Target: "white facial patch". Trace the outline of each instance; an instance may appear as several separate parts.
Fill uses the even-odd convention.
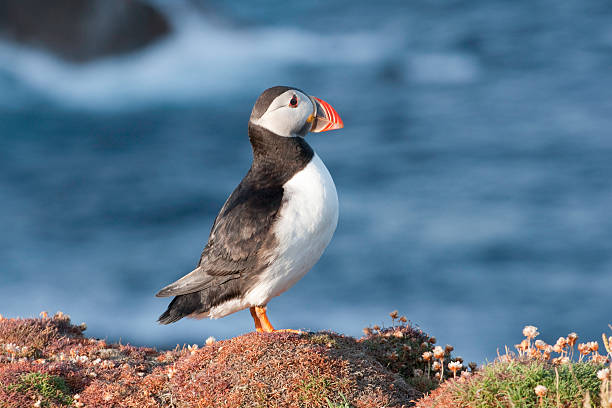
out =
[[[309,97],[297,90],[288,90],[273,100],[264,114],[258,120],[252,120],[253,123],[266,129],[280,136],[289,137],[295,137],[300,136],[299,133],[303,130],[307,120],[314,112],[314,107]],[[290,102],[294,96],[297,100],[297,106],[293,107]]]

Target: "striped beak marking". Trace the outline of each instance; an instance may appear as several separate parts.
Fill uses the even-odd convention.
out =
[[[336,110],[328,103],[316,97],[310,97],[315,108],[313,114],[309,117],[309,121],[312,121],[312,126],[310,131],[316,133],[331,130],[343,128],[343,122]]]

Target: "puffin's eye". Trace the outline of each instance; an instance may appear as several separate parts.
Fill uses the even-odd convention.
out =
[[[298,106],[298,101],[296,95],[293,95],[292,99],[290,101],[289,105],[294,108]]]

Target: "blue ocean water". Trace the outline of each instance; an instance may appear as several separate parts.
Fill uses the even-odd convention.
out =
[[[523,325],[535,324],[548,342],[575,330],[584,339],[596,340],[612,320],[608,310],[612,278],[612,7],[606,1],[480,1],[309,2],[289,8],[277,1],[263,6],[211,0],[204,8],[185,3],[158,2],[177,28],[172,36],[140,52],[81,65],[68,64],[35,50],[4,43],[0,48],[0,312],[7,316],[34,316],[43,310],[68,312],[76,322],[87,321],[89,335],[142,345],[171,347],[178,343],[201,343],[208,335],[222,339],[252,330],[252,320],[246,311],[215,321],[182,321],[166,327],[154,323],[169,301],[152,297],[158,289],[193,269],[218,210],[251,165],[246,126],[252,104],[263,89],[280,83],[296,86],[331,103],[343,117],[345,129],[307,137],[334,176],[340,200],[340,222],[334,238],[320,262],[300,283],[268,305],[270,318],[277,327],[328,329],[358,336],[367,325],[391,323],[386,313],[396,309],[468,360],[485,361],[520,340]]]

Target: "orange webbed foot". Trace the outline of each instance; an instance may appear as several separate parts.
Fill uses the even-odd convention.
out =
[[[297,329],[282,329],[276,330],[276,329],[272,331],[278,333],[282,332],[286,332],[300,335],[305,334],[305,332],[301,330]]]
[[[286,332],[297,334],[304,334],[304,332],[300,330],[290,329],[282,329],[278,330],[273,327],[268,318],[266,312],[266,305],[262,306],[250,307],[250,312],[253,318],[255,323],[256,331],[261,333],[262,332],[270,333],[277,332],[277,333]]]

